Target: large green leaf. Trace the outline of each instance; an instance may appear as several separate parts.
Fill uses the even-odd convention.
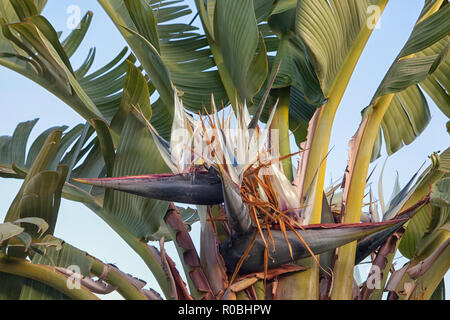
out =
[[[448,94],[450,84],[448,80],[448,73],[450,70],[450,60],[448,59],[441,62],[440,66],[430,75],[425,80],[420,83],[421,87],[436,104],[445,115],[450,118],[450,98]],[[444,51],[449,44],[450,40],[450,35],[447,35],[446,37],[420,52],[416,53],[416,56],[429,56],[438,54]]]
[[[251,0],[226,0],[228,1],[218,0],[215,5],[214,28],[214,42],[220,52],[223,59],[223,65],[218,65],[219,71],[222,67],[226,69],[241,101],[245,100],[251,101],[256,94],[261,88],[266,78],[268,65],[265,44],[260,39],[253,1]]]
[[[374,0],[350,0],[346,1],[334,0],[327,1],[305,0],[297,1],[296,32],[302,39],[306,47],[322,88],[325,95],[329,94],[334,82],[340,80],[335,78],[339,73],[363,28],[365,29],[372,13],[368,10],[370,5],[376,5],[380,1]]]
[[[139,175],[139,174],[167,172],[168,169],[160,156],[151,134],[143,124],[131,113],[127,119],[123,128],[114,164],[113,176]],[[104,202],[104,207],[109,213],[113,215],[120,221],[138,238],[144,239],[150,236],[159,229],[160,220],[163,218],[167,210],[168,203],[111,190],[107,190]]]
[[[80,22],[79,27],[74,29],[65,40],[61,43],[66,53],[69,58],[74,54],[80,45],[84,38],[88,30],[92,20],[93,14],[92,12],[87,12],[86,14]]]
[[[53,132],[58,130],[64,132],[69,127],[65,126],[56,126],[48,129],[42,132],[32,143],[27,153],[25,167],[23,168],[30,168],[38,155],[44,144],[49,135]]]
[[[63,165],[68,167],[67,180],[71,177],[104,177],[106,173],[101,140],[107,135],[112,140],[107,123],[102,120],[93,120],[94,127],[102,123],[103,133],[92,139],[92,136],[95,131],[87,122],[85,125],[77,125],[71,130],[61,135],[60,142],[54,144],[54,150],[48,156],[50,159],[45,158],[45,163],[41,163],[39,170],[57,170],[59,165]],[[25,179],[28,173],[37,159],[42,149],[48,149],[47,140],[49,137],[54,136],[55,132],[62,132],[66,130],[68,126],[53,127],[42,132],[32,143],[25,158],[25,149],[31,128],[37,120],[28,122],[25,122],[18,125],[12,138],[7,136],[0,137],[0,146],[2,149],[0,165],[0,177],[9,178]],[[92,188],[83,184],[75,184],[91,193],[103,197],[104,193],[103,189],[97,188]],[[51,180],[50,174],[46,173],[47,177],[47,183]],[[113,148],[113,142],[110,140],[111,146],[109,147]]]
[[[425,235],[430,234],[445,224],[450,216],[448,208],[440,208],[435,205],[431,204],[421,208],[408,224],[399,244],[399,250],[406,258],[412,258],[416,252],[418,243]],[[439,157],[437,161],[425,171],[425,174],[419,183],[426,186],[427,190],[435,177],[441,177],[449,173],[449,159],[450,149],[446,149]],[[440,193],[442,192],[432,192],[432,198],[439,198],[447,196],[448,192]],[[445,178],[433,183],[433,190],[440,190],[436,188],[436,184],[442,185],[449,178]],[[439,200],[434,202],[440,204]]]
[[[127,63],[127,73],[125,87],[121,107],[115,115],[112,121],[111,125],[117,132],[121,131],[124,124],[130,111],[130,106],[134,107],[141,111],[145,118],[149,120],[153,114],[150,105],[150,94],[147,83],[141,71],[130,62]]]
[[[299,35],[295,34],[294,30],[295,16],[295,8],[279,14],[272,14],[269,19],[269,24],[273,31],[278,34],[279,40],[276,55],[271,63],[271,75],[267,78],[271,79],[279,66],[273,88],[279,88],[290,87],[289,120],[289,128],[294,134],[298,145],[306,139],[308,124],[317,107],[319,107],[326,101],[314,70],[311,64],[304,45]]]
[[[120,102],[124,76],[126,70],[124,62],[119,63],[126,53],[126,49],[108,64],[90,75],[86,75],[92,65],[95,55],[94,48],[90,51],[84,63],[74,72],[68,58],[73,55],[83,39],[89,27],[93,15],[89,11],[80,22],[80,28],[73,31],[64,41],[60,42],[58,35],[50,23],[43,17],[38,15],[39,11],[29,9],[32,5],[32,0],[15,1],[14,7],[9,4],[10,0],[4,0],[4,8],[0,12],[0,23],[2,27],[2,35],[0,35],[0,64],[17,72],[39,84],[60,98],[88,121],[93,118],[101,118],[109,122],[118,109]],[[43,4],[46,1],[38,1]],[[22,17],[19,21],[17,16]]]
[[[48,222],[49,226],[45,228],[47,233],[53,233],[55,227],[62,189],[71,168],[80,161],[81,145],[86,142],[88,127],[80,125],[64,134],[62,131],[68,127],[55,127],[43,132],[32,144],[25,161],[25,148],[31,128],[37,120],[19,124],[12,137],[2,136],[3,145],[2,158],[2,177],[10,177],[24,179],[23,184],[10,207],[6,216],[6,221],[13,221],[17,220],[25,222],[31,221],[29,217],[36,217],[41,218]],[[27,226],[27,231],[39,232],[40,226],[34,227]],[[67,152],[68,148],[74,143],[77,138],[78,142],[73,146],[71,151]],[[17,167],[16,163],[20,164],[21,168]]]
[[[392,154],[398,150],[404,145],[410,144],[418,136],[422,133],[431,119],[429,107],[423,92],[426,92],[446,115],[450,115],[450,108],[448,92],[450,85],[448,81],[449,60],[450,6],[445,0],[437,12],[427,15],[427,9],[433,7],[429,4],[439,4],[438,0],[426,2],[424,9],[407,42],[394,62],[381,83],[369,107],[363,110],[363,117],[370,113],[372,107],[382,97],[390,94],[394,95],[390,104],[383,118],[371,160],[379,157],[382,143],[381,139],[383,134],[387,153]]]
[[[229,101],[234,104],[238,100],[251,102],[264,83],[268,73],[268,60],[267,51],[275,51],[277,40],[264,20],[269,16],[274,1],[219,1],[215,0],[207,1],[195,0],[196,4],[213,58]]]
[[[132,175],[167,172],[167,168],[153,140],[153,136],[139,116],[149,120],[152,114],[147,81],[139,69],[128,61],[126,83],[120,109],[114,118],[113,123],[121,133],[115,154],[113,142],[106,123],[95,119],[94,124],[98,135],[99,147],[107,165],[107,171],[110,176],[117,177]],[[111,190],[107,190],[101,202],[103,209],[138,239],[146,239],[159,230],[161,220],[167,211],[168,203]],[[77,172],[77,177],[81,173]],[[83,176],[87,178],[91,176]],[[98,177],[98,174],[93,176]]]
[[[27,171],[19,171],[23,174],[25,174],[22,186],[13,201],[6,215],[5,219],[6,223],[0,226],[14,226],[20,223],[21,227],[16,230],[25,230],[28,232],[23,232],[11,234],[11,227],[7,235],[3,227],[2,228],[2,241],[11,236],[22,242],[25,248],[17,247],[12,247],[7,250],[8,255],[18,257],[24,257],[28,254],[27,250],[32,241],[32,235],[39,238],[43,233],[50,234],[54,233],[63,188],[68,171],[68,166],[58,166],[57,171],[48,171],[49,166],[53,166],[55,156],[62,157],[63,152],[61,150],[67,149],[76,134],[73,133],[62,137],[62,131],[55,130],[48,134],[45,140],[41,145],[40,151],[36,156]],[[5,298],[18,299],[19,289],[32,282],[15,276],[2,274],[2,279],[6,285],[0,288],[0,295]],[[12,146],[26,145],[28,133],[19,139],[9,139]],[[18,148],[24,151],[20,153],[21,162],[24,166],[25,152],[25,148]],[[5,157],[11,161],[15,157],[8,157],[14,148],[5,151]],[[6,289],[11,290],[10,285],[16,289],[6,293]],[[32,144],[38,147],[39,143]],[[14,225],[9,222],[14,221]]]
[[[181,22],[173,22],[176,18],[184,17],[192,12],[187,5],[180,5],[180,1],[156,0],[149,1],[99,0],[100,3],[120,31],[149,76],[159,94],[160,98],[152,106],[153,111],[152,124],[162,137],[169,138],[173,114],[173,85],[183,94],[183,102],[186,107],[192,110],[203,111],[203,105],[209,103],[213,92],[217,105],[221,106],[221,100],[226,104],[228,99],[217,70],[211,70],[215,65],[206,38],[198,32],[197,28]]]
[[[75,73],[77,80],[82,88],[96,106],[100,112],[103,120],[110,122],[117,111],[119,109],[122,97],[122,91],[127,68],[127,61],[135,62],[135,57],[131,54],[127,54],[128,49],[124,48],[117,56],[104,66],[94,72],[87,74],[93,61],[89,56],[86,61]],[[81,73],[80,69],[83,69]]]
[[[277,34],[280,39],[276,57],[272,65],[271,77],[274,74],[276,66],[281,63],[273,88],[285,87],[289,85],[293,85],[300,88],[307,101],[312,105],[316,107],[323,104],[325,99],[318,79],[310,60],[305,46],[300,36],[295,33],[295,8],[279,14],[272,14],[269,19],[269,25],[273,31]]]
[[[407,42],[398,57],[404,57],[424,50],[449,35],[450,29],[450,23],[449,19],[450,11],[450,5],[449,7],[446,0],[438,12],[425,19],[424,15],[428,12],[426,6],[419,18],[419,20],[412,32]],[[428,1],[428,3],[439,3],[439,1]]]
[[[138,33],[130,28],[125,27],[121,27],[122,31],[130,46],[140,60],[145,70],[148,72],[164,103],[169,106],[173,104],[173,91],[169,73],[164,63],[163,62],[159,53],[151,44],[151,43]]]
[[[11,23],[19,22],[20,20],[10,0],[0,2],[0,16],[8,22]],[[13,44],[8,41],[8,40],[4,38],[3,34],[0,33],[0,53],[7,53],[14,54],[16,49]],[[34,5],[38,13],[42,12],[47,0],[36,0],[30,2],[29,5],[32,6]],[[6,63],[10,63],[2,57],[0,59],[0,64]],[[18,59],[14,61],[20,65],[24,64],[22,60]]]
[[[46,140],[41,150],[30,169],[28,171],[24,180],[23,184],[10,207],[6,216],[5,221],[14,221],[21,218],[34,217],[42,218],[50,224],[47,233],[53,233],[55,227],[61,196],[61,191],[67,176],[68,168],[65,166],[59,166],[57,171],[45,171],[57,150],[61,139],[61,131],[54,131]]]
[[[268,23],[273,32],[278,35],[280,40],[274,61],[272,65],[272,75],[280,60],[281,66],[274,87],[292,85],[291,94],[289,127],[294,133],[298,144],[305,140],[309,121],[317,108],[326,103],[329,96],[339,95],[345,86],[345,81],[349,76],[369,35],[367,24],[371,17],[370,6],[382,3],[382,1],[369,0],[361,1],[357,0],[347,1],[292,1],[277,1],[272,8]],[[337,90],[333,90],[339,82],[342,82]]]
[[[0,177],[9,178],[17,178],[21,179],[25,178],[27,172],[32,166],[45,144],[48,137],[56,131],[61,132],[61,141],[57,146],[54,154],[44,169],[49,170],[56,170],[59,164],[68,164],[69,170],[79,162],[85,154],[76,148],[81,148],[87,141],[92,134],[91,130],[88,135],[89,128],[80,124],[66,132],[67,126],[56,126],[48,129],[41,133],[32,143],[28,151],[25,149],[32,129],[38,120],[35,120],[19,123],[12,136],[0,136]],[[77,139],[77,143],[68,153],[68,150]]]
[[[412,143],[417,136],[421,134],[428,124],[431,118],[430,113],[426,99],[418,85],[413,85],[395,95],[382,121],[381,126],[386,145],[387,154],[392,154],[398,150],[403,146]]]

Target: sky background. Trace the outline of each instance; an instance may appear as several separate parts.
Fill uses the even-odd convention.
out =
[[[348,143],[357,129],[361,119],[360,112],[369,102],[383,77],[409,36],[423,5],[424,0],[391,0],[382,15],[379,28],[375,29],[360,59],[336,116],[330,144],[331,151],[327,163],[327,182],[341,178],[348,160]],[[147,281],[149,286],[160,291],[152,275],[137,254],[96,215],[81,204],[63,200],[61,204],[55,235],[75,246],[86,251],[107,263],[114,263],[124,271]],[[5,68],[0,66],[0,107],[2,111],[0,118],[0,135],[11,135],[19,122],[40,118],[31,135],[29,145],[41,132],[50,127],[58,125],[67,125],[72,126],[85,122],[80,116],[56,97],[31,81]],[[89,31],[83,43],[71,61],[75,69],[83,62],[91,47],[97,47],[96,59],[91,70],[95,70],[113,59],[126,45],[120,34],[97,2],[93,0],[49,0],[43,13],[50,21],[57,31],[62,31],[64,38],[70,31],[66,24],[71,15],[68,8],[74,4],[81,9],[82,16],[88,10],[94,11],[94,18]],[[388,159],[384,173],[383,180],[385,199],[390,196],[398,172],[402,187],[434,151],[444,151],[449,145],[450,140],[445,127],[447,119],[430,99],[431,121],[423,134],[410,145],[403,148]],[[20,187],[21,181],[10,179],[0,179],[0,221],[3,221],[10,204]],[[371,167],[376,166],[373,181],[375,191],[382,164],[387,157],[383,148],[382,158],[376,161]],[[197,244],[199,236],[199,227],[196,223],[191,234]],[[169,255],[178,262],[177,254],[172,245],[167,248]],[[113,293],[106,297],[111,299],[120,298],[119,294]],[[396,269],[402,266],[403,261],[397,261]],[[446,283],[448,288],[450,277],[447,272]],[[193,7],[193,0],[187,2]]]

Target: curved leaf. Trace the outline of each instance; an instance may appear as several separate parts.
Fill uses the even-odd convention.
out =
[[[18,225],[8,222],[4,223],[0,223],[0,243],[22,233],[25,230]]]
[[[79,26],[73,30],[67,38],[61,43],[66,53],[69,58],[74,54],[80,45],[84,38],[88,30],[92,20],[93,13],[89,11],[85,15],[80,22]]]
[[[335,0],[325,1],[303,0],[297,2],[296,33],[303,39],[325,95],[329,94],[330,90],[346,59],[350,53],[362,29],[366,27],[371,15],[369,9],[370,6],[377,5],[380,1],[372,0],[353,0],[345,1]]]
[[[60,98],[88,121],[94,118],[100,118],[109,122],[116,112],[120,104],[123,81],[126,69],[123,63],[116,66],[126,53],[126,49],[113,61],[89,76],[86,76],[93,62],[95,51],[91,50],[85,61],[77,71],[73,71],[69,59],[79,46],[85,35],[92,19],[92,13],[88,12],[82,20],[79,29],[75,30],[61,43],[56,32],[48,21],[40,15],[34,15],[19,21],[9,12],[13,9],[6,4],[4,10],[0,10],[0,23],[2,28],[3,37],[0,37],[0,64],[17,72],[39,84]],[[33,2],[30,0],[21,0],[17,10],[24,10]],[[38,9],[46,1],[38,1]]]
[[[449,88],[448,77],[444,75],[448,70],[449,62],[448,57],[449,53],[450,13],[450,5],[446,2],[435,12],[430,15],[426,10],[431,10],[430,3],[437,5],[443,1],[434,0],[425,5],[424,9],[407,42],[398,56],[381,83],[369,107],[363,110],[364,119],[371,111],[372,107],[382,100],[391,97],[382,121],[380,131],[372,155],[372,161],[380,156],[381,142],[381,131],[384,137],[387,153],[392,154],[398,150],[404,145],[410,144],[425,129],[431,118],[428,104],[422,91],[426,92],[446,115],[450,115],[448,90]]]
[[[17,220],[31,217],[44,219],[48,224],[45,228],[47,233],[53,233],[55,227],[61,196],[62,189],[69,169],[65,166],[58,166],[58,172],[52,171],[45,171],[47,167],[57,151],[61,140],[61,131],[55,131],[49,135],[36,159],[24,178],[23,184],[10,207],[6,216],[5,221],[17,221],[27,222],[34,221],[29,219],[21,220]],[[38,225],[30,230],[30,225],[26,227],[26,231],[31,230],[34,233],[41,234],[43,226]]]
[[[431,204],[438,207],[450,207],[450,177],[448,177],[440,180],[433,185],[431,193]]]
[[[197,111],[203,111],[203,105],[210,102],[212,92],[218,105],[223,101],[225,105],[228,99],[217,71],[210,69],[215,66],[206,38],[197,32],[197,28],[183,23],[176,23],[171,21],[191,13],[188,6],[178,4],[182,1],[155,0],[149,1],[99,0],[100,3],[131,47],[158,91],[160,98],[152,106],[153,111],[152,124],[157,130],[160,135],[166,138],[170,136],[170,124],[173,118],[173,92],[172,83],[179,91],[187,108]]]
[[[448,209],[444,208],[438,208],[432,204],[431,204],[420,209],[418,213],[409,222],[399,244],[399,250],[406,258],[412,258],[416,252],[418,243],[425,236],[444,225],[448,218]],[[426,170],[414,188],[421,189],[423,186],[429,194],[430,186],[431,184],[436,191],[435,183],[437,178],[437,183],[441,183],[439,178],[443,176],[450,171],[449,165],[449,157],[450,151],[448,148],[435,160],[431,167]],[[442,194],[445,198],[446,193]],[[434,196],[436,198],[436,192]]]
[[[30,134],[38,119],[33,120],[25,122],[18,124],[12,136],[0,136],[0,163],[2,167],[10,167],[14,164],[20,167],[25,167],[26,145]]]

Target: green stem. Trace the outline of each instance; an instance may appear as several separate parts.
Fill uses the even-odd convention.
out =
[[[312,200],[313,210],[311,221],[320,221],[322,205],[322,192],[324,185],[326,166],[326,157],[328,153],[329,144],[332,127],[337,109],[341,101],[349,82],[358,61],[373,30],[365,26],[355,40],[353,45],[333,83],[328,93],[326,93],[328,101],[320,110],[318,118],[317,125],[312,138],[309,158],[307,164],[306,175],[303,184],[303,197],[314,179],[317,179],[315,196]],[[389,0],[379,0],[377,6],[383,11]]]
[[[289,117],[290,90],[291,88],[287,87],[279,90],[278,92],[279,102],[272,123],[272,130],[278,130],[279,148],[279,152],[281,157],[286,156],[291,154],[290,148]],[[285,174],[287,178],[291,181],[293,180],[293,175],[292,162],[290,156],[282,161],[282,166]]]
[[[62,293],[71,299],[78,300],[99,300],[99,298],[87,289],[81,285],[80,288],[76,288],[70,289],[67,285],[68,278],[62,274],[55,271],[55,269],[51,267],[30,263],[28,260],[9,257],[3,254],[0,254],[0,271],[3,272],[16,275],[37,281],[53,288]]]
[[[380,98],[373,107],[373,110],[361,124],[356,134],[349,167],[350,173],[350,179],[346,179],[346,187],[344,191],[345,202],[346,204],[343,223],[357,223],[360,221],[361,209],[363,201],[367,173],[371,158],[373,147],[382,119],[394,96],[393,93]],[[335,264],[334,272],[333,287],[331,293],[331,299],[346,300],[352,299],[353,273],[356,249],[356,241],[339,248],[337,253],[338,257]]]
[[[260,280],[253,284],[254,290],[255,288],[256,295],[258,300],[265,300],[266,294],[266,289],[264,286],[264,280]]]
[[[344,215],[343,223],[356,223],[360,221],[361,210],[362,206],[367,175],[374,144],[383,118],[395,95],[394,92],[383,96],[379,97],[373,102],[371,111],[363,121],[355,136],[349,163],[350,174],[346,179],[346,186],[344,192],[344,200],[346,205]],[[338,257],[335,266],[334,274],[335,274],[334,284],[331,294],[331,299],[350,299],[352,292],[354,260],[356,248],[356,242],[352,242],[338,249]],[[430,15],[438,10],[440,6],[434,5],[426,15]],[[415,54],[412,54],[402,59],[412,58]]]
[[[295,263],[307,267],[308,269],[280,279],[277,290],[277,298],[284,300],[319,300],[319,268],[312,257],[300,260]]]

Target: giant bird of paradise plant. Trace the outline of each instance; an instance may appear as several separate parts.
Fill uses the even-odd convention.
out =
[[[319,1],[315,0],[232,0],[194,1],[203,30],[175,20],[192,12],[182,1],[150,0],[98,0],[133,51],[126,57],[127,48],[102,69],[89,73],[96,52],[93,48],[80,68],[74,69],[70,61],[88,29],[93,15],[89,11],[76,29],[63,41],[42,13],[46,0],[5,0],[0,6],[0,64],[31,79],[63,100],[87,121],[66,132],[67,127],[51,128],[39,135],[26,155],[25,145],[36,120],[20,124],[12,137],[0,138],[0,176],[25,180],[0,227],[0,297],[8,299],[97,299],[99,295],[116,290],[126,299],[161,299],[160,293],[144,288],[145,283],[53,237],[61,197],[83,203],[100,217],[138,253],[157,279],[162,295],[168,299],[380,299],[386,289],[389,299],[426,299],[443,296],[443,277],[449,268],[448,226],[450,151],[430,155],[431,166],[415,174],[403,189],[399,189],[386,205],[380,192],[381,219],[377,213],[371,191],[368,199],[369,215],[363,210],[369,163],[379,157],[383,138],[389,155],[411,142],[425,129],[430,117],[425,92],[448,117],[449,113],[448,74],[449,6],[446,0],[426,0],[414,30],[362,114],[361,124],[350,144],[350,156],[343,183],[325,189],[324,178],[331,130],[335,113],[374,24],[369,8],[383,11],[388,0]],[[353,278],[354,267],[370,257],[373,265],[367,281],[358,287]],[[164,247],[166,241],[174,241],[187,279],[187,287]],[[201,225],[201,246],[196,249],[189,235],[190,225],[198,220]],[[411,261],[390,275],[397,250]],[[288,140],[292,131],[300,150],[292,150]],[[65,280],[77,280],[80,286],[68,289]],[[296,171],[291,159],[300,154]],[[159,250],[147,242],[159,240]],[[67,268],[74,265],[80,266],[77,272]],[[151,95],[158,99],[151,104]]]

